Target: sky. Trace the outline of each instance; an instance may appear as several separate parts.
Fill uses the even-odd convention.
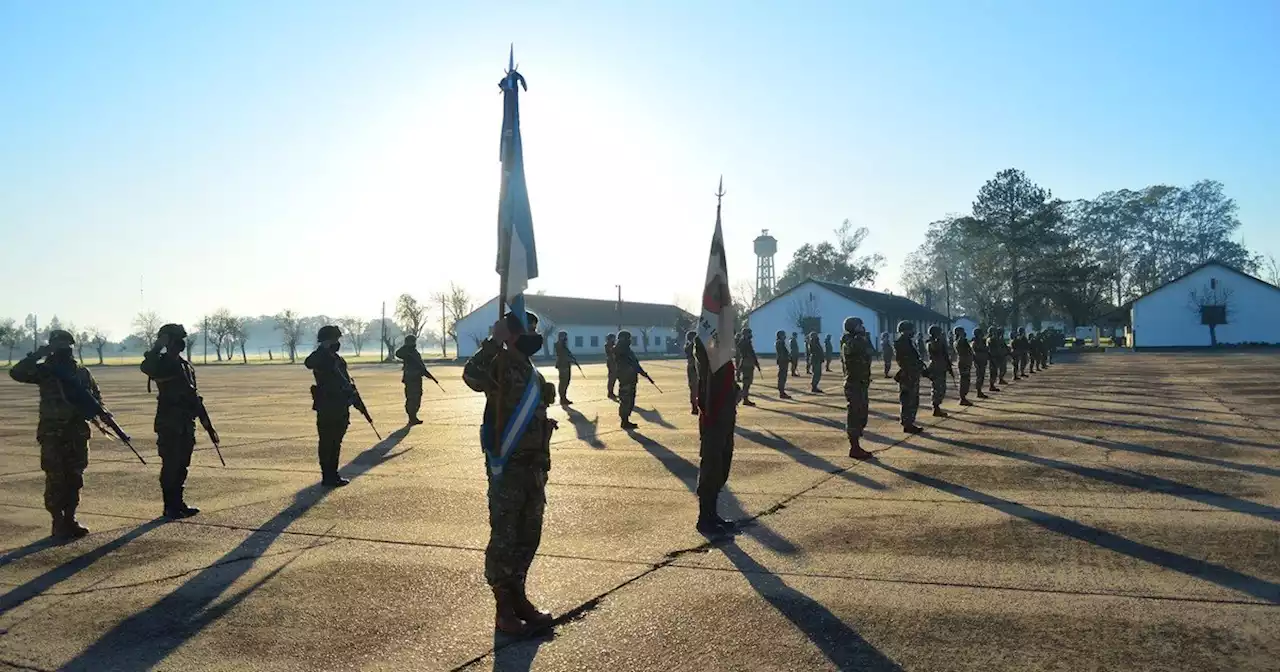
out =
[[[0,2],[0,317],[50,316],[124,337],[139,310],[189,325],[221,306],[246,316],[281,312],[374,317],[403,292],[424,299],[454,282],[483,302],[498,292],[495,266],[501,99],[498,88],[511,44],[530,89],[521,98],[525,157],[541,273],[529,290],[564,295],[629,300],[693,305],[704,280],[720,176],[731,283],[755,280],[752,240],[765,228],[778,239],[778,275],[799,245],[828,239],[845,218],[870,230],[864,249],[887,258],[874,288],[897,291],[904,257],[922,242],[928,222],[969,209],[980,186],[1002,168],[1016,167],[1063,199],[1086,198],[1113,189],[1217,179],[1238,202],[1244,241],[1258,252],[1280,255],[1280,3],[1269,0],[859,2],[495,2],[223,0],[215,3],[74,0],[60,3]]]

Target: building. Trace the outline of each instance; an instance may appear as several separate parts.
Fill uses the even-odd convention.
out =
[[[899,321],[915,322],[918,331],[927,335],[928,327],[935,325],[948,329],[950,322],[946,316],[901,296],[810,279],[786,291],[778,294],[749,314],[748,321],[753,333],[753,343],[758,353],[775,353],[775,339],[777,331],[804,333],[816,331],[823,336],[831,335],[834,343],[838,344],[846,317],[860,317],[875,343],[883,331],[894,335]],[[803,351],[804,340],[802,335],[799,342]]]
[[[952,330],[956,327],[960,327],[964,329],[966,335],[972,337],[974,330],[980,326],[977,320],[968,316],[961,316],[953,319],[952,324]]]
[[[539,316],[539,328],[545,334],[549,332],[543,354],[549,354],[557,331],[567,331],[570,348],[576,355],[603,354],[606,335],[617,332],[620,324],[633,335],[633,349],[637,354],[677,352],[683,343],[683,334],[677,334],[674,327],[682,320],[692,325],[693,316],[673,305],[630,302],[621,303],[621,316],[617,301],[525,294],[526,308]],[[459,357],[470,357],[489,333],[498,316],[497,298],[493,298],[458,321],[456,327],[458,335],[457,348]]]
[[[1280,344],[1280,288],[1224,264],[1210,261],[1134,300],[1130,310],[1133,348],[1161,348],[1206,347],[1217,344]]]

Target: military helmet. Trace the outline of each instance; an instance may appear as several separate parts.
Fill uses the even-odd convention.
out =
[[[616,341],[616,334],[614,333],[610,333],[606,335],[606,342],[611,341]]]
[[[843,322],[843,330],[848,333],[854,333],[859,325],[861,327],[862,319],[855,317],[847,317]]]
[[[627,330],[623,330],[619,331],[617,335],[619,340],[624,340],[630,341],[632,337],[631,333]]]
[[[185,339],[188,335],[183,325],[171,323],[170,324],[166,324],[159,328],[157,335],[162,336],[166,335],[170,338],[175,340],[180,339]]]
[[[559,340],[567,340],[568,335],[566,331],[562,330],[558,332],[557,336]]]
[[[412,344],[410,343],[416,344],[417,336],[409,334],[404,337],[405,344]]]
[[[68,331],[60,329],[50,331],[48,341],[50,345],[54,344],[56,342],[65,342],[72,345],[75,345],[75,337]]]
[[[953,333],[960,334],[964,334],[965,332],[965,328],[961,326],[957,326],[953,328]]]
[[[776,333],[776,338],[783,339],[787,336],[784,330],[778,330]]]
[[[937,325],[932,325],[929,329],[929,333],[931,337],[942,337],[943,331],[941,327]]]
[[[985,330],[981,327],[974,327],[973,333],[975,337],[981,337],[985,335]]]
[[[320,328],[317,333],[317,342],[322,342],[340,339],[342,334],[340,328],[335,325],[325,325]]]
[[[905,334],[906,333],[910,333],[914,331],[914,324],[908,321],[904,320],[899,322],[897,326],[897,332]]]

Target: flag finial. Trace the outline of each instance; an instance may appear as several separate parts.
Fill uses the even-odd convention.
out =
[[[510,45],[509,60],[508,73],[509,73],[515,70],[514,59],[514,45],[512,42]]]
[[[720,178],[717,193],[716,191],[717,202],[718,207],[722,198],[725,194],[723,187],[723,176],[720,176]]]

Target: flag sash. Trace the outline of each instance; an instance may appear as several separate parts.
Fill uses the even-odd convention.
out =
[[[512,414],[507,420],[499,444],[494,446],[492,426],[487,419],[481,426],[481,441],[485,454],[488,471],[493,476],[501,475],[515,447],[526,432],[540,402],[541,388],[536,370],[532,370],[524,391]]]

